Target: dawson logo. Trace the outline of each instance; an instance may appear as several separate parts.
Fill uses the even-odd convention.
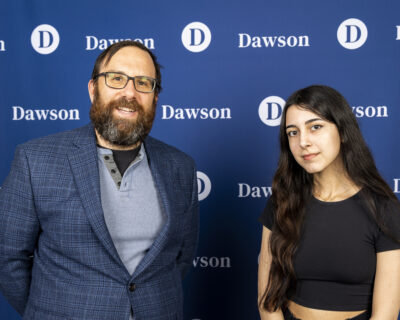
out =
[[[139,39],[140,38],[132,39],[128,38],[124,39],[99,39],[95,36],[86,36],[86,46],[85,50],[96,50],[94,49],[104,50],[109,46],[115,43],[126,40],[130,40],[137,41],[143,44],[149,49],[155,49],[154,40],[153,38]]]
[[[239,33],[239,43],[238,47],[241,48],[253,47],[254,48],[263,48],[261,47],[269,48],[276,47],[280,48],[287,47],[310,47],[310,43],[308,35],[296,36],[282,36],[284,35],[276,36],[252,36],[246,33]]]
[[[392,180],[394,180],[394,191],[392,192],[396,193],[400,193],[400,178],[396,178]]]
[[[25,109],[20,106],[13,106],[12,108],[13,112],[13,116],[12,120],[18,121],[21,120],[26,120],[30,121],[35,120],[80,120],[79,113],[79,109],[69,109],[71,110],[63,109],[58,110],[54,109]]]
[[[212,109],[204,108],[175,108],[169,105],[162,105],[162,120],[176,119],[180,120],[189,119],[213,119],[211,120],[220,119],[232,119],[231,114],[231,108],[210,108]]]
[[[365,107],[363,106],[351,106],[352,110],[356,117],[369,117],[367,118],[375,117],[379,117],[377,118],[384,117],[388,117],[388,107],[386,106],[376,106],[378,107],[370,106]]]
[[[210,257],[203,256],[201,257],[195,257],[193,260],[193,266],[196,267],[205,268],[209,267],[214,268],[231,268],[231,259],[228,257],[214,257],[216,256]]]
[[[31,35],[31,42],[33,49],[39,53],[44,55],[46,54],[50,54],[56,50],[59,44],[60,38],[57,30],[53,26],[45,24],[43,24],[36,27],[33,31]]]
[[[397,36],[396,40],[400,40],[400,26],[396,26],[397,30]]]
[[[1,40],[0,41],[0,52],[5,51],[6,51],[5,45],[5,41]]]
[[[252,198],[259,198],[263,197],[267,198],[272,195],[272,187],[268,187],[262,186],[261,187],[255,186],[250,186],[249,184],[245,183],[239,183],[238,186],[239,190],[238,195],[239,198],[245,198],[250,196]]]
[[[283,109],[285,104],[285,100],[278,96],[269,96],[262,101],[259,106],[258,113],[260,118],[263,123],[269,126],[276,126],[280,125],[281,118]]]
[[[338,41],[344,48],[352,50],[360,48],[366,41],[368,36],[368,31],[366,25],[360,20],[353,18],[343,21],[339,26],[337,32],[337,37]]]
[[[181,36],[181,40],[183,44],[186,49],[192,52],[199,52],[203,51],[209,47],[211,40],[211,32],[207,25],[200,22],[192,22],[185,27],[182,32]]]
[[[198,193],[198,200],[201,201],[208,197],[211,191],[211,182],[207,175],[200,171],[197,171],[197,175]]]

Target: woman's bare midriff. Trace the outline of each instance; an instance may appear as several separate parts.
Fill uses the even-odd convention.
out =
[[[304,320],[322,320],[320,319],[329,320],[343,320],[355,317],[360,314],[361,314],[367,310],[355,311],[332,311],[316,309],[308,308],[300,305],[290,300],[288,305],[289,309],[294,316],[299,319]]]

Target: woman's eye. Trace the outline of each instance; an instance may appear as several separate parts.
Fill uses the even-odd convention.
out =
[[[287,135],[290,137],[292,137],[296,135],[297,133],[297,131],[293,130],[288,132],[287,131]]]
[[[311,127],[311,131],[312,129],[314,131],[319,129],[322,128],[322,125],[314,125]]]

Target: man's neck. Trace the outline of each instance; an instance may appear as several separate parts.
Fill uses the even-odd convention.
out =
[[[97,144],[105,148],[115,150],[131,150],[137,148],[139,145],[140,147],[140,141],[135,144],[127,146],[122,146],[113,144],[106,140],[95,130],[95,132],[97,140]]]

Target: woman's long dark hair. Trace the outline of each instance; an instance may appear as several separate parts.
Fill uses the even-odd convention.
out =
[[[313,191],[313,176],[305,171],[295,160],[290,150],[285,126],[286,122],[286,114],[289,107],[295,105],[315,113],[323,119],[336,125],[341,139],[341,145],[340,149],[343,163],[349,177],[356,185],[362,189],[361,194],[379,226],[384,232],[389,233],[385,223],[387,210],[382,210],[382,203],[391,203],[398,206],[398,200],[388,185],[379,174],[371,153],[364,140],[355,117],[348,103],[340,93],[330,87],[319,85],[314,85],[294,92],[288,99],[283,111],[280,129],[280,145],[281,151],[277,169],[273,179],[271,200],[273,206],[275,221],[270,238],[270,250],[272,257],[268,282],[262,302],[265,309],[271,312],[287,306],[287,295],[288,289],[295,286],[296,282],[293,264],[293,257],[299,242],[306,203]],[[378,198],[380,206],[376,205]]]

